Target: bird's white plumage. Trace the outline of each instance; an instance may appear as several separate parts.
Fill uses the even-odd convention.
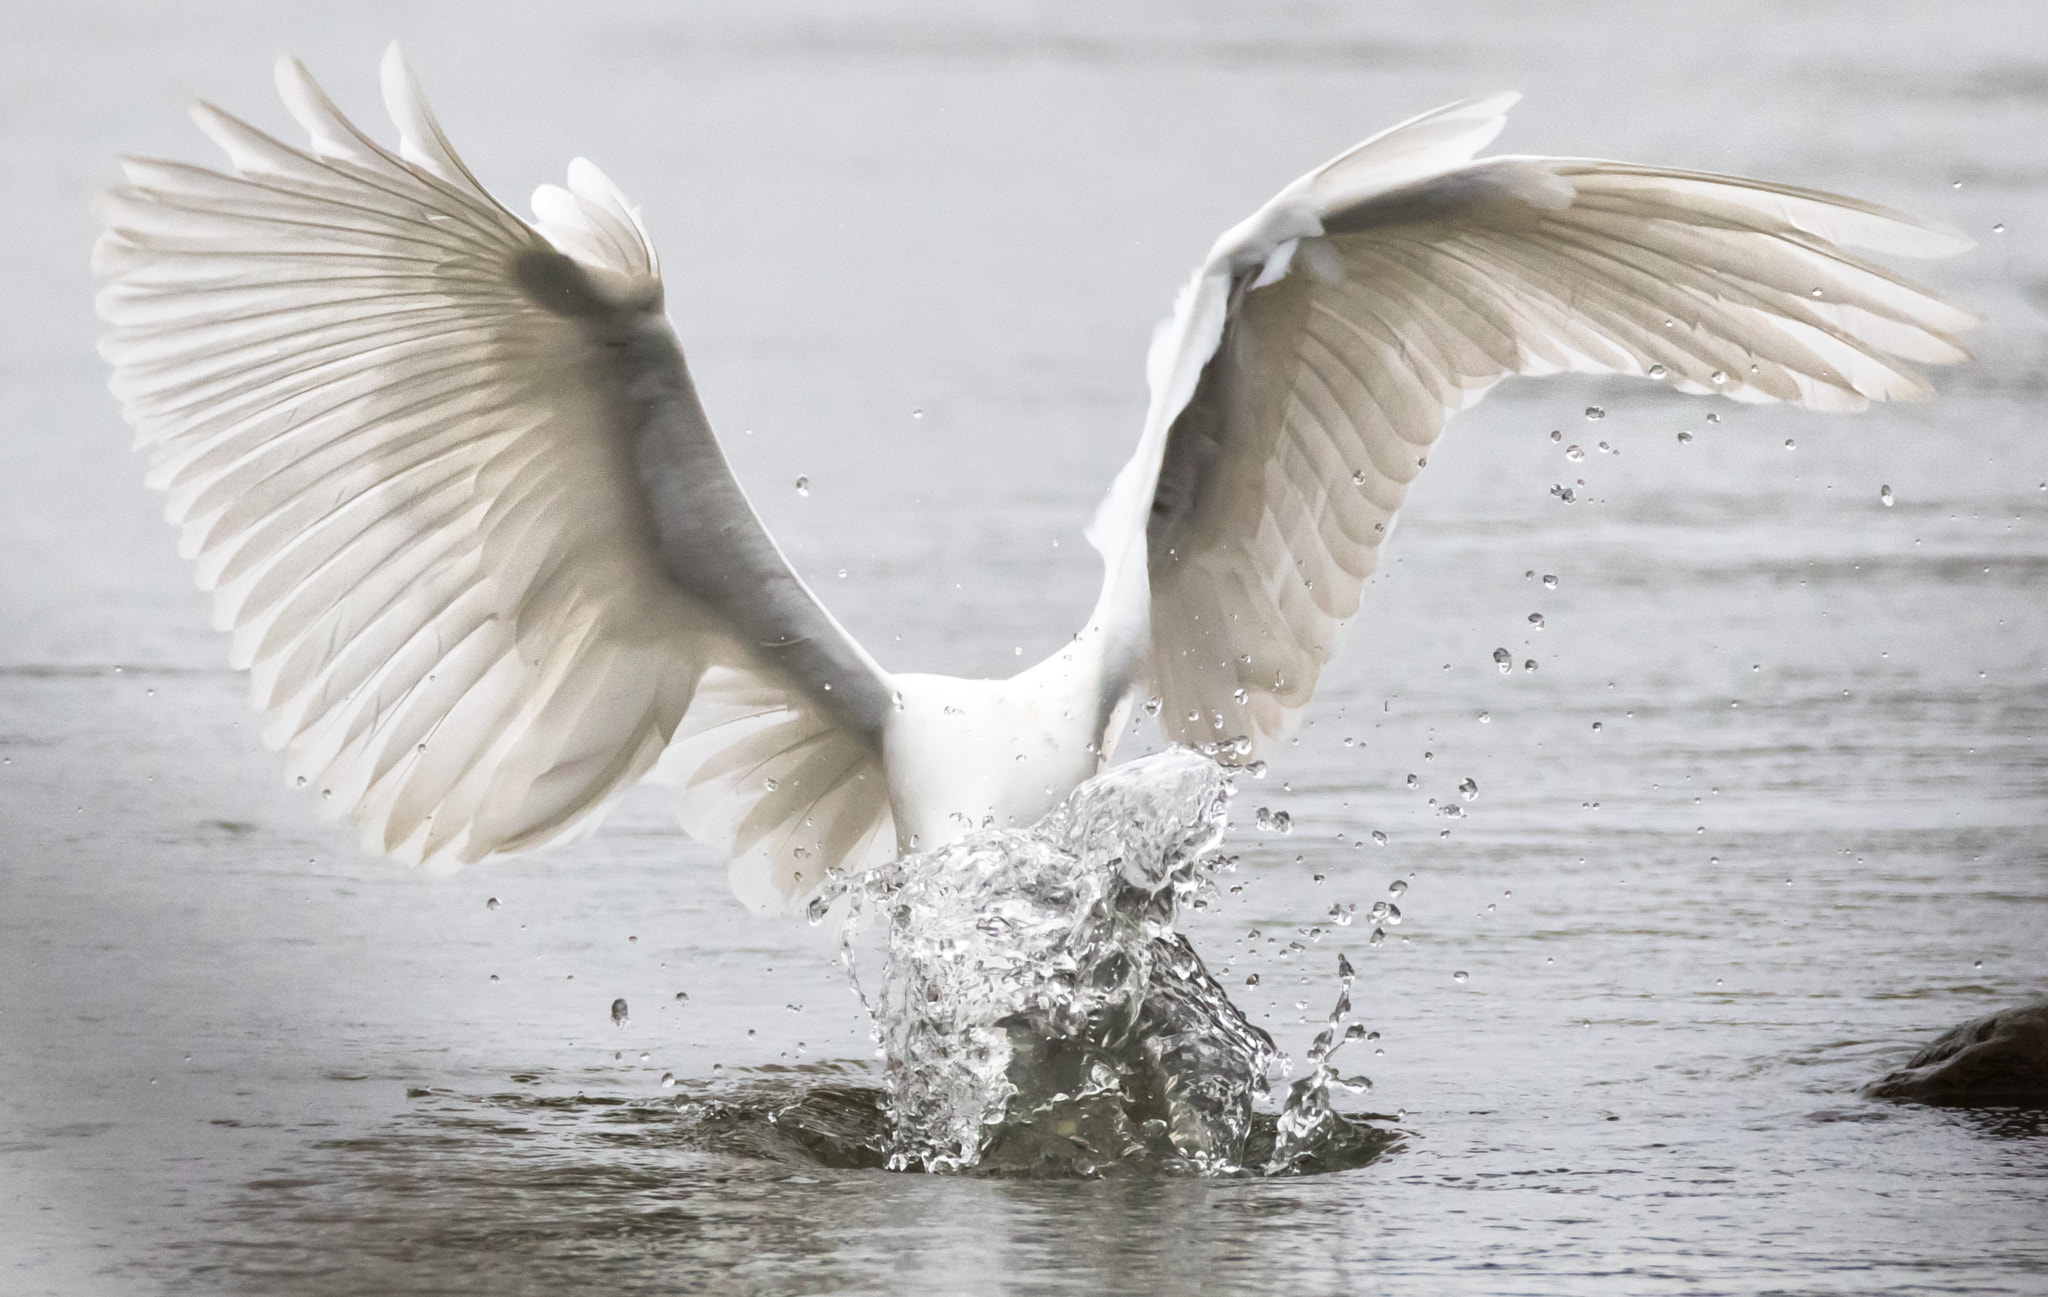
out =
[[[1572,371],[1656,376],[1681,390],[1852,411],[1875,399],[1923,398],[1930,390],[1902,361],[1949,363],[1965,358],[1953,337],[1975,318],[1843,250],[1844,243],[1921,256],[1954,253],[1968,241],[1845,199],[1736,179],[1594,161],[1516,157],[1469,160],[1498,131],[1508,95],[1427,114],[1311,172],[1222,239],[1187,288],[1152,357],[1153,400],[1139,449],[1094,526],[1112,563],[1145,532],[1150,573],[1151,678],[1168,734],[1192,744],[1245,735],[1257,750],[1289,729],[1333,653],[1405,495],[1449,417],[1506,377]]]
[[[1094,615],[1072,644],[1009,682],[887,675],[821,610],[767,539],[718,455],[660,311],[660,264],[637,210],[587,161],[535,195],[533,225],[499,207],[456,156],[394,48],[382,71],[397,153],[357,132],[296,63],[280,64],[279,91],[313,143],[294,150],[207,106],[195,114],[238,173],[133,161],[96,252],[114,381],[191,559],[292,777],[357,824],[366,847],[411,859],[460,862],[536,844],[574,828],[649,770],[674,789],[684,827],[730,854],[735,892],[763,910],[799,902],[827,877],[977,825],[1032,818],[1108,759],[1134,687],[1158,694],[1168,735],[1243,758],[1289,728],[1330,657],[1404,497],[1448,417],[1509,375],[1567,371],[1647,375],[1689,391],[1839,410],[1928,392],[1906,362],[1951,363],[1972,317],[1843,248],[1919,257],[1959,251],[1968,240],[1844,198],[1731,178],[1583,160],[1475,156],[1502,129],[1511,94],[1424,113],[1308,173],[1218,240],[1153,341],[1145,428],[1088,530],[1108,569]]]
[[[314,142],[311,154],[290,148],[205,105],[195,115],[240,173],[131,161],[128,187],[106,197],[107,231],[96,252],[115,385],[217,615],[292,779],[317,793],[323,813],[352,817],[367,848],[415,860],[459,862],[533,845],[571,828],[654,765],[683,721],[709,774],[680,769],[698,785],[796,764],[800,790],[822,746],[875,795],[832,802],[831,833],[815,833],[816,806],[731,793],[713,807],[685,798],[691,828],[761,860],[761,877],[801,891],[786,863],[878,836],[888,820],[879,765],[746,648],[716,612],[680,595],[655,562],[649,510],[620,437],[613,381],[576,322],[534,307],[508,270],[519,255],[553,247],[575,259],[611,298],[658,294],[657,261],[634,212],[588,162],[572,166],[567,189],[543,189],[537,229],[505,213],[462,168],[396,56],[386,61],[385,91],[404,140],[397,158],[360,136],[295,63],[280,65],[280,93]],[[771,697],[796,724],[741,738],[726,725],[734,696]],[[719,672],[696,710],[700,677]]]

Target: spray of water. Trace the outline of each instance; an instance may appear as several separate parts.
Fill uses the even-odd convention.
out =
[[[1391,1137],[1334,1111],[1331,1086],[1364,1086],[1364,1078],[1339,1079],[1330,1063],[1350,1014],[1351,966],[1339,961],[1343,988],[1327,1028],[1308,1051],[1316,1072],[1294,1083],[1276,1121],[1255,1121],[1256,1107],[1288,1065],[1268,1034],[1245,1018],[1174,924],[1179,909],[1219,866],[1232,784],[1230,773],[1202,755],[1182,750],[1130,763],[1083,784],[1053,814],[1027,829],[985,829],[938,850],[905,857],[843,890],[847,959],[856,972],[864,932],[881,929],[883,985],[869,1003],[884,1056],[891,1168],[1029,1175],[1091,1175],[1139,1165],[1195,1174],[1294,1173],[1365,1160]]]

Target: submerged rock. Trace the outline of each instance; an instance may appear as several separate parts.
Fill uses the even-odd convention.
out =
[[[2048,999],[1992,1013],[1952,1028],[1914,1055],[1904,1067],[1865,1087],[1864,1094],[1872,1098],[1910,1101],[1943,1106],[2048,1106]]]

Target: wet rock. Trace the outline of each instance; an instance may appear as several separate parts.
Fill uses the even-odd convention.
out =
[[[2048,1106],[2048,999],[1983,1016],[1949,1030],[1913,1056],[1906,1065],[1864,1088],[1867,1097],[1918,1102],[1943,1106]]]

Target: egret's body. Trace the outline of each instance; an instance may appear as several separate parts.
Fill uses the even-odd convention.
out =
[[[802,900],[828,876],[986,824],[1031,822],[1107,761],[1140,696],[1171,738],[1251,761],[1294,725],[1444,420],[1508,375],[1573,371],[1646,375],[1690,391],[1840,410],[1928,391],[1903,362],[1953,363],[1972,317],[1842,248],[1942,256],[1968,240],[1844,198],[1755,182],[1591,160],[1473,156],[1500,131],[1510,96],[1449,107],[1382,134],[1302,178],[1216,242],[1152,345],[1146,425],[1088,532],[1105,563],[1104,588],[1086,625],[1049,658],[1005,682],[888,673],[821,607],[760,525],[714,439],[664,309],[658,258],[635,209],[587,162],[536,195],[531,225],[499,206],[457,159],[394,50],[384,66],[385,99],[402,137],[395,154],[356,132],[295,63],[280,65],[280,91],[313,142],[294,150],[209,107],[196,113],[237,174],[136,160],[96,253],[118,391],[206,587],[292,778],[357,824],[366,847],[417,860],[461,862],[528,847],[584,825],[623,787],[648,774],[673,786],[684,827],[731,854],[735,890],[762,909]]]

